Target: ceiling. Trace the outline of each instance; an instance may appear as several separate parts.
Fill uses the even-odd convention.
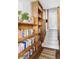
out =
[[[60,2],[59,0],[39,0],[44,9],[49,9],[58,7]]]

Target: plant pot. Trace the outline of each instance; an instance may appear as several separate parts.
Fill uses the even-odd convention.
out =
[[[24,23],[28,23],[28,20],[23,20]]]

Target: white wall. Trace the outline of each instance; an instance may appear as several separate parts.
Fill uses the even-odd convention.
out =
[[[31,11],[32,13],[31,8],[31,0],[18,0],[18,10],[25,11],[23,12],[28,12],[31,17]]]
[[[44,9],[46,9],[55,8],[59,6],[60,0],[39,0]]]
[[[49,24],[48,22],[49,26],[49,29],[57,29],[57,8],[52,8],[54,9],[49,9],[49,22],[48,20]]]

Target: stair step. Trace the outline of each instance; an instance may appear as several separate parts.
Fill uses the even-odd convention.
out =
[[[45,47],[55,49],[59,49],[59,48],[58,44],[48,45],[50,44],[44,44],[43,42],[42,47]]]
[[[44,40],[44,42],[53,42],[51,43],[55,42],[58,42],[58,40]]]

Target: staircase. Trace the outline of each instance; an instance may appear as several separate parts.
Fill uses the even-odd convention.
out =
[[[59,49],[58,36],[57,30],[53,29],[49,29],[46,33],[46,36],[44,41],[42,45],[42,47],[52,48],[53,49],[57,49],[58,50]]]

